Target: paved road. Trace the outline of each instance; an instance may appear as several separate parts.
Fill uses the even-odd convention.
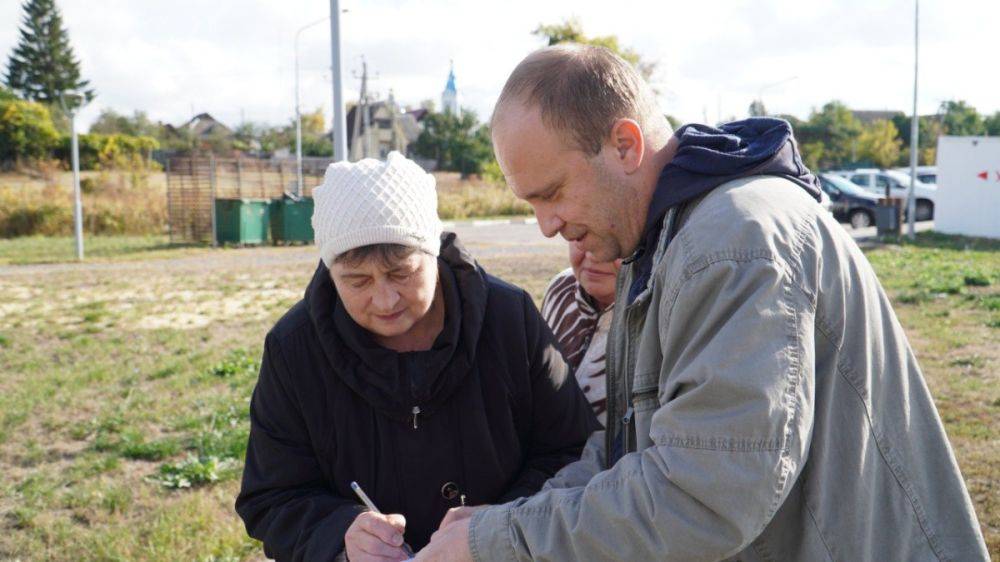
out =
[[[267,267],[290,265],[312,262],[317,259],[312,246],[274,247],[208,250],[184,257],[117,262],[95,262],[0,266],[0,276],[14,276],[55,273],[68,273],[90,271],[135,271],[166,267],[182,270],[200,270],[206,268],[222,268],[238,266]],[[499,255],[523,255],[565,253],[565,242],[559,237],[548,239],[543,236],[534,222],[476,221],[467,223],[447,224],[447,228],[456,232],[468,249],[477,257],[487,257]],[[875,241],[875,228],[853,229],[844,224],[861,246]],[[918,231],[933,229],[933,221],[917,223]]]

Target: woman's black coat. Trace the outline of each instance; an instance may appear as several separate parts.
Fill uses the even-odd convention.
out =
[[[578,458],[587,437],[598,426],[591,409],[556,348],[553,337],[527,293],[485,273],[449,233],[444,235],[438,263],[446,306],[444,329],[430,351],[399,354],[381,347],[342,308],[326,267],[320,264],[303,300],[292,307],[267,335],[259,379],[251,400],[251,429],[242,486],[235,505],[251,536],[263,541],[266,555],[279,560],[329,560],[344,550],[344,534],[356,516],[364,510],[348,484],[356,480],[383,513],[403,513],[407,521],[405,540],[416,550],[426,545],[448,508],[459,506],[460,496],[442,492],[443,486],[466,496],[467,505],[501,503],[534,493],[560,468]]]

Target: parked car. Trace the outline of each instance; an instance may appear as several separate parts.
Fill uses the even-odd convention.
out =
[[[875,224],[875,209],[878,201],[878,197],[844,178],[832,173],[820,173],[818,176],[822,190],[831,199],[833,216],[838,220],[849,222],[853,228],[862,228],[871,226]]]
[[[910,176],[894,170],[864,169],[859,169],[852,172],[841,172],[852,182],[867,190],[878,197],[884,197],[887,185],[890,189],[890,195],[895,198],[907,199],[910,182]],[[915,185],[916,207],[916,220],[929,220],[933,219],[937,188],[933,185],[917,181]]]
[[[936,186],[937,182],[937,166],[916,166],[916,176],[919,182]],[[909,166],[904,168],[897,168],[894,170],[909,176],[910,170]]]

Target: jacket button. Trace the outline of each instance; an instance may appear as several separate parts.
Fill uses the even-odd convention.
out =
[[[443,498],[447,500],[451,500],[455,498],[459,495],[459,489],[457,484],[453,482],[447,482],[442,486],[441,490],[441,494]]]

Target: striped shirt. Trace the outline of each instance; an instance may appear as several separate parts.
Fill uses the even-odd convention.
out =
[[[542,304],[542,314],[554,334],[565,359],[602,425],[606,422],[607,397],[605,375],[605,361],[608,331],[610,327],[612,305],[600,311],[597,304],[582,288],[574,275],[571,267],[554,276],[547,289]]]

